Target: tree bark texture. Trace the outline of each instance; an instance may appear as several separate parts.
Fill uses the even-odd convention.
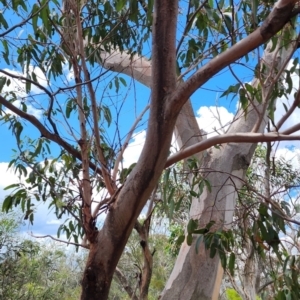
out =
[[[104,225],[91,245],[82,283],[82,300],[107,299],[113,274],[136,220],[155,186],[161,174],[167,159],[173,131],[178,114],[183,117],[177,131],[183,147],[200,140],[201,135],[194,121],[184,119],[192,114],[190,106],[186,106],[182,114],[179,113],[190,96],[203,84],[222,69],[265,42],[273,35],[282,28],[292,15],[294,1],[284,0],[279,1],[271,15],[261,27],[230,49],[214,58],[185,82],[176,84],[176,69],[175,43],[178,1],[156,0],[154,6],[153,39],[151,69],[151,86],[152,90],[149,121],[145,144],[137,165],[130,174],[116,199],[110,206]],[[227,144],[219,150],[214,150],[210,158],[209,165],[210,171],[206,177],[211,183],[213,191],[209,194],[206,189],[199,200],[194,201],[191,211],[191,217],[200,218],[200,224],[207,224],[212,217],[218,220],[217,225],[230,227],[234,208],[234,197],[235,191],[241,184],[237,177],[242,178],[249,164],[255,146],[250,144],[241,145],[235,144]],[[221,282],[222,274],[218,257],[209,260],[202,245],[199,254],[195,255],[194,246],[190,247],[183,245],[173,272],[163,295],[163,299],[215,299],[218,294],[217,282]],[[230,131],[250,132],[257,120],[257,111],[249,109],[246,121],[243,114],[238,115]],[[150,86],[148,70],[139,78],[147,81]],[[261,105],[256,107],[263,115],[265,110]],[[262,132],[266,120],[264,118],[259,127]],[[138,80],[138,73],[131,70],[131,74]],[[216,176],[214,171],[223,172]],[[281,20],[276,19],[280,14]]]
[[[94,300],[107,299],[113,274],[130,234],[140,213],[156,184],[163,170],[165,162],[168,156],[173,131],[177,114],[167,110],[167,104],[169,100],[169,94],[176,88],[176,61],[175,48],[178,3],[175,1],[161,0],[155,2],[155,7],[153,24],[152,67],[152,78],[157,78],[152,83],[152,91],[148,129],[145,144],[137,164],[127,179],[116,200],[110,207],[104,224],[98,235],[97,240],[90,245],[90,251],[82,282],[82,300]]]
[[[212,220],[215,221],[214,229],[230,229],[233,220],[233,216],[237,194],[236,191],[242,187],[246,172],[249,165],[256,146],[255,144],[243,144],[230,143],[223,145],[219,149],[213,148],[208,164],[205,168],[204,175],[209,181],[211,185],[211,193],[206,188],[199,199],[194,199],[190,210],[190,217],[199,221],[199,227],[202,228]],[[195,235],[193,243],[190,247],[184,241],[173,270],[162,296],[162,300],[171,299],[198,299],[205,300],[218,299],[221,281],[223,276],[223,271],[217,253],[212,260],[209,256],[209,251],[206,250],[203,242],[199,245],[198,255],[196,252],[196,237]],[[234,119],[227,133],[242,132],[251,132],[256,125],[259,119],[262,119],[258,127],[258,132],[263,132],[267,122],[266,109],[269,99],[265,99],[267,102],[259,104],[256,100],[249,108],[246,116],[241,108]],[[267,74],[263,78],[273,78],[272,74],[286,64],[286,58],[296,50],[292,42],[286,52],[283,48],[276,48],[272,53],[270,50],[272,46],[270,42],[264,53],[263,63],[266,67]],[[271,80],[266,80],[264,90],[266,95],[273,87]],[[256,86],[258,79],[255,79],[251,85]],[[255,286],[254,281],[252,285],[249,281],[249,285]],[[252,290],[248,291],[253,294]]]

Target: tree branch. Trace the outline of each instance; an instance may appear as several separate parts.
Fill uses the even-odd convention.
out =
[[[125,74],[149,87],[151,86],[151,62],[147,58],[139,56],[137,54],[132,57],[126,53],[122,53],[118,51],[114,51],[113,53],[108,53],[101,50],[99,64],[103,66],[103,67],[112,71]]]
[[[138,298],[133,290],[128,283],[128,282],[125,276],[118,267],[117,267],[114,273],[121,285],[125,290],[129,296],[131,300],[138,300]]]
[[[280,0],[275,4],[274,8],[263,24],[248,36],[227,50],[218,55],[213,59],[201,68],[192,76],[184,82],[179,85],[178,89],[173,92],[173,96],[169,100],[170,110],[175,109],[179,111],[188,98],[202,85],[210,79],[214,75],[230,64],[242,57],[267,41],[279,31],[281,30],[294,14],[293,10],[296,2],[296,0]]]
[[[113,180],[116,180],[117,173],[119,166],[120,163],[123,157],[123,154],[127,147],[137,125],[139,123],[143,116],[149,108],[150,107],[148,104],[137,118],[131,128],[128,134],[116,159],[114,168],[112,176]]]
[[[164,167],[167,168],[173,164],[181,160],[189,157],[199,152],[207,149],[214,146],[226,143],[254,143],[272,141],[296,140],[300,140],[300,135],[289,135],[285,132],[286,133],[265,133],[267,134],[259,133],[241,133],[225,134],[220,136],[216,136],[203,141],[199,143],[189,147],[169,157]],[[298,126],[300,130],[300,123],[296,125]]]
[[[112,182],[109,170],[108,170],[106,161],[101,147],[101,143],[99,129],[99,123],[98,110],[95,92],[93,87],[91,83],[91,80],[85,60],[84,42],[83,39],[78,39],[77,44],[78,42],[78,51],[81,58],[81,63],[85,80],[87,82],[87,87],[90,95],[93,119],[93,130],[95,137],[95,144],[97,155],[101,168],[102,174],[104,181],[106,187],[110,195],[113,195],[116,189],[116,186],[114,182]],[[78,36],[84,36],[82,32],[81,16],[78,13],[76,16],[76,24]]]
[[[300,90],[298,90],[296,97],[292,105],[286,113],[278,122],[275,127],[272,131],[274,132],[279,130],[284,123],[290,116],[294,111],[300,104]]]
[[[84,245],[72,242],[62,240],[54,237],[50,235],[39,236],[35,236],[35,235],[31,233],[30,235],[35,238],[51,238],[51,239],[59,242],[64,243],[68,245],[73,245],[82,247],[86,249],[89,249],[89,246],[88,245]]]
[[[0,104],[1,104],[22,118],[26,120],[32,124],[36,129],[40,131],[41,135],[41,137],[44,137],[56,143],[72,155],[81,161],[82,160],[80,152],[74,148],[75,147],[68,143],[59,136],[48,131],[38,119],[32,115],[25,112],[21,110],[8,101],[2,96],[0,94]],[[94,163],[90,162],[89,163],[90,168],[96,172],[100,175],[102,175],[100,170]]]
[[[292,126],[289,128],[281,132],[281,134],[285,135],[289,135],[299,130],[300,130],[300,123],[297,124],[293,125],[295,126]]]

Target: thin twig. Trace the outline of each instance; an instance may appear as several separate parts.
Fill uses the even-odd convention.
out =
[[[278,122],[275,127],[272,131],[278,131],[284,123],[290,116],[299,105],[300,103],[300,90],[298,90],[296,97],[292,105],[286,113]]]
[[[46,138],[56,143],[76,158],[80,160],[81,162],[82,158],[80,152],[72,145],[68,143],[59,136],[50,132],[36,117],[21,110],[14,105],[10,102],[0,95],[0,104],[1,104],[22,118],[26,120],[32,124],[36,129],[40,131],[42,137]],[[96,172],[100,175],[102,175],[101,171],[95,164],[90,161],[89,164],[90,168]]]
[[[50,235],[39,236],[35,236],[31,231],[30,235],[35,238],[51,238],[53,240],[63,243],[70,245],[73,245],[82,247],[86,249],[89,249],[89,246],[88,245],[84,245],[72,242],[61,240]]]
[[[132,126],[121,149],[116,159],[114,168],[112,176],[113,181],[114,180],[116,180],[117,173],[119,166],[120,163],[123,157],[123,154],[127,147],[137,125],[139,123],[143,116],[149,108],[151,106],[147,105],[138,117]]]

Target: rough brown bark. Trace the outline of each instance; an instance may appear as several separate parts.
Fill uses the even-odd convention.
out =
[[[156,79],[152,85],[152,92],[149,122],[145,144],[137,165],[127,179],[117,199],[110,207],[103,227],[98,236],[97,241],[91,244],[90,251],[84,274],[82,285],[82,300],[107,299],[113,274],[120,257],[137,218],[150,195],[160,176],[167,158],[177,114],[172,110],[167,110],[166,106],[170,92],[176,88],[176,70],[175,43],[178,2],[164,0],[155,2],[154,22],[153,26],[152,77]]]
[[[141,276],[139,284],[139,292],[140,290],[139,299],[142,300],[146,300],[148,299],[148,295],[150,283],[152,275],[153,265],[153,259],[152,254],[149,247],[148,238],[151,219],[151,216],[146,219],[142,225],[138,222],[136,222],[135,228],[139,235],[140,239],[140,245],[142,248],[144,263],[143,267],[141,271]]]

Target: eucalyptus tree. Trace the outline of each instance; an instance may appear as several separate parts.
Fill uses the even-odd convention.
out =
[[[17,153],[10,164],[27,180],[10,186],[13,191],[4,200],[3,209],[7,211],[20,204],[27,219],[33,222],[35,201],[48,201],[59,219],[66,215],[71,218],[58,229],[78,246],[80,237],[89,252],[83,277],[81,299],[107,299],[114,271],[133,228],[140,228],[137,219],[157,185],[163,170],[182,159],[194,156],[196,167],[205,167],[206,173],[200,172],[199,188],[190,193],[195,196],[191,208],[186,240],[183,244],[173,271],[162,295],[162,299],[216,299],[219,293],[222,270],[219,252],[210,259],[206,255],[205,242],[195,238],[198,233],[230,230],[235,202],[235,191],[240,188],[257,142],[288,140],[298,140],[299,124],[280,131],[282,125],[299,104],[298,92],[292,106],[270,133],[263,132],[269,118],[274,123],[275,100],[279,94],[286,94],[292,90],[291,72],[284,69],[299,45],[296,34],[298,7],[295,0],[280,0],[275,3],[243,1],[239,3],[220,1],[129,1],[48,1],[44,0],[33,4],[20,0],[11,2],[3,1],[0,15],[2,52],[1,93],[0,99],[2,119],[16,136]],[[225,90],[224,95],[234,93],[239,95],[241,106],[228,131],[224,134],[202,141],[200,131],[193,115],[189,100],[200,88],[224,68],[229,68],[238,83]],[[107,94],[114,86],[117,93],[124,90],[119,86],[127,84],[123,77],[115,76],[111,72],[123,72],[151,88],[150,102],[134,123],[124,141],[120,137],[120,96]],[[148,109],[149,113],[145,126],[147,131],[145,142],[137,163],[122,169],[122,161],[125,150],[139,121]],[[233,67],[235,63],[245,64],[252,52],[256,54],[251,62],[254,80],[252,84],[243,83]],[[170,156],[170,146],[174,130],[182,150]],[[147,225],[140,232],[146,260],[151,261],[147,247]],[[289,84],[287,88],[282,84],[284,71]],[[66,70],[70,70],[75,82],[70,81]],[[100,215],[105,219],[102,223],[97,222]],[[10,24],[11,16],[18,22]],[[118,126],[115,135],[111,133]]]

